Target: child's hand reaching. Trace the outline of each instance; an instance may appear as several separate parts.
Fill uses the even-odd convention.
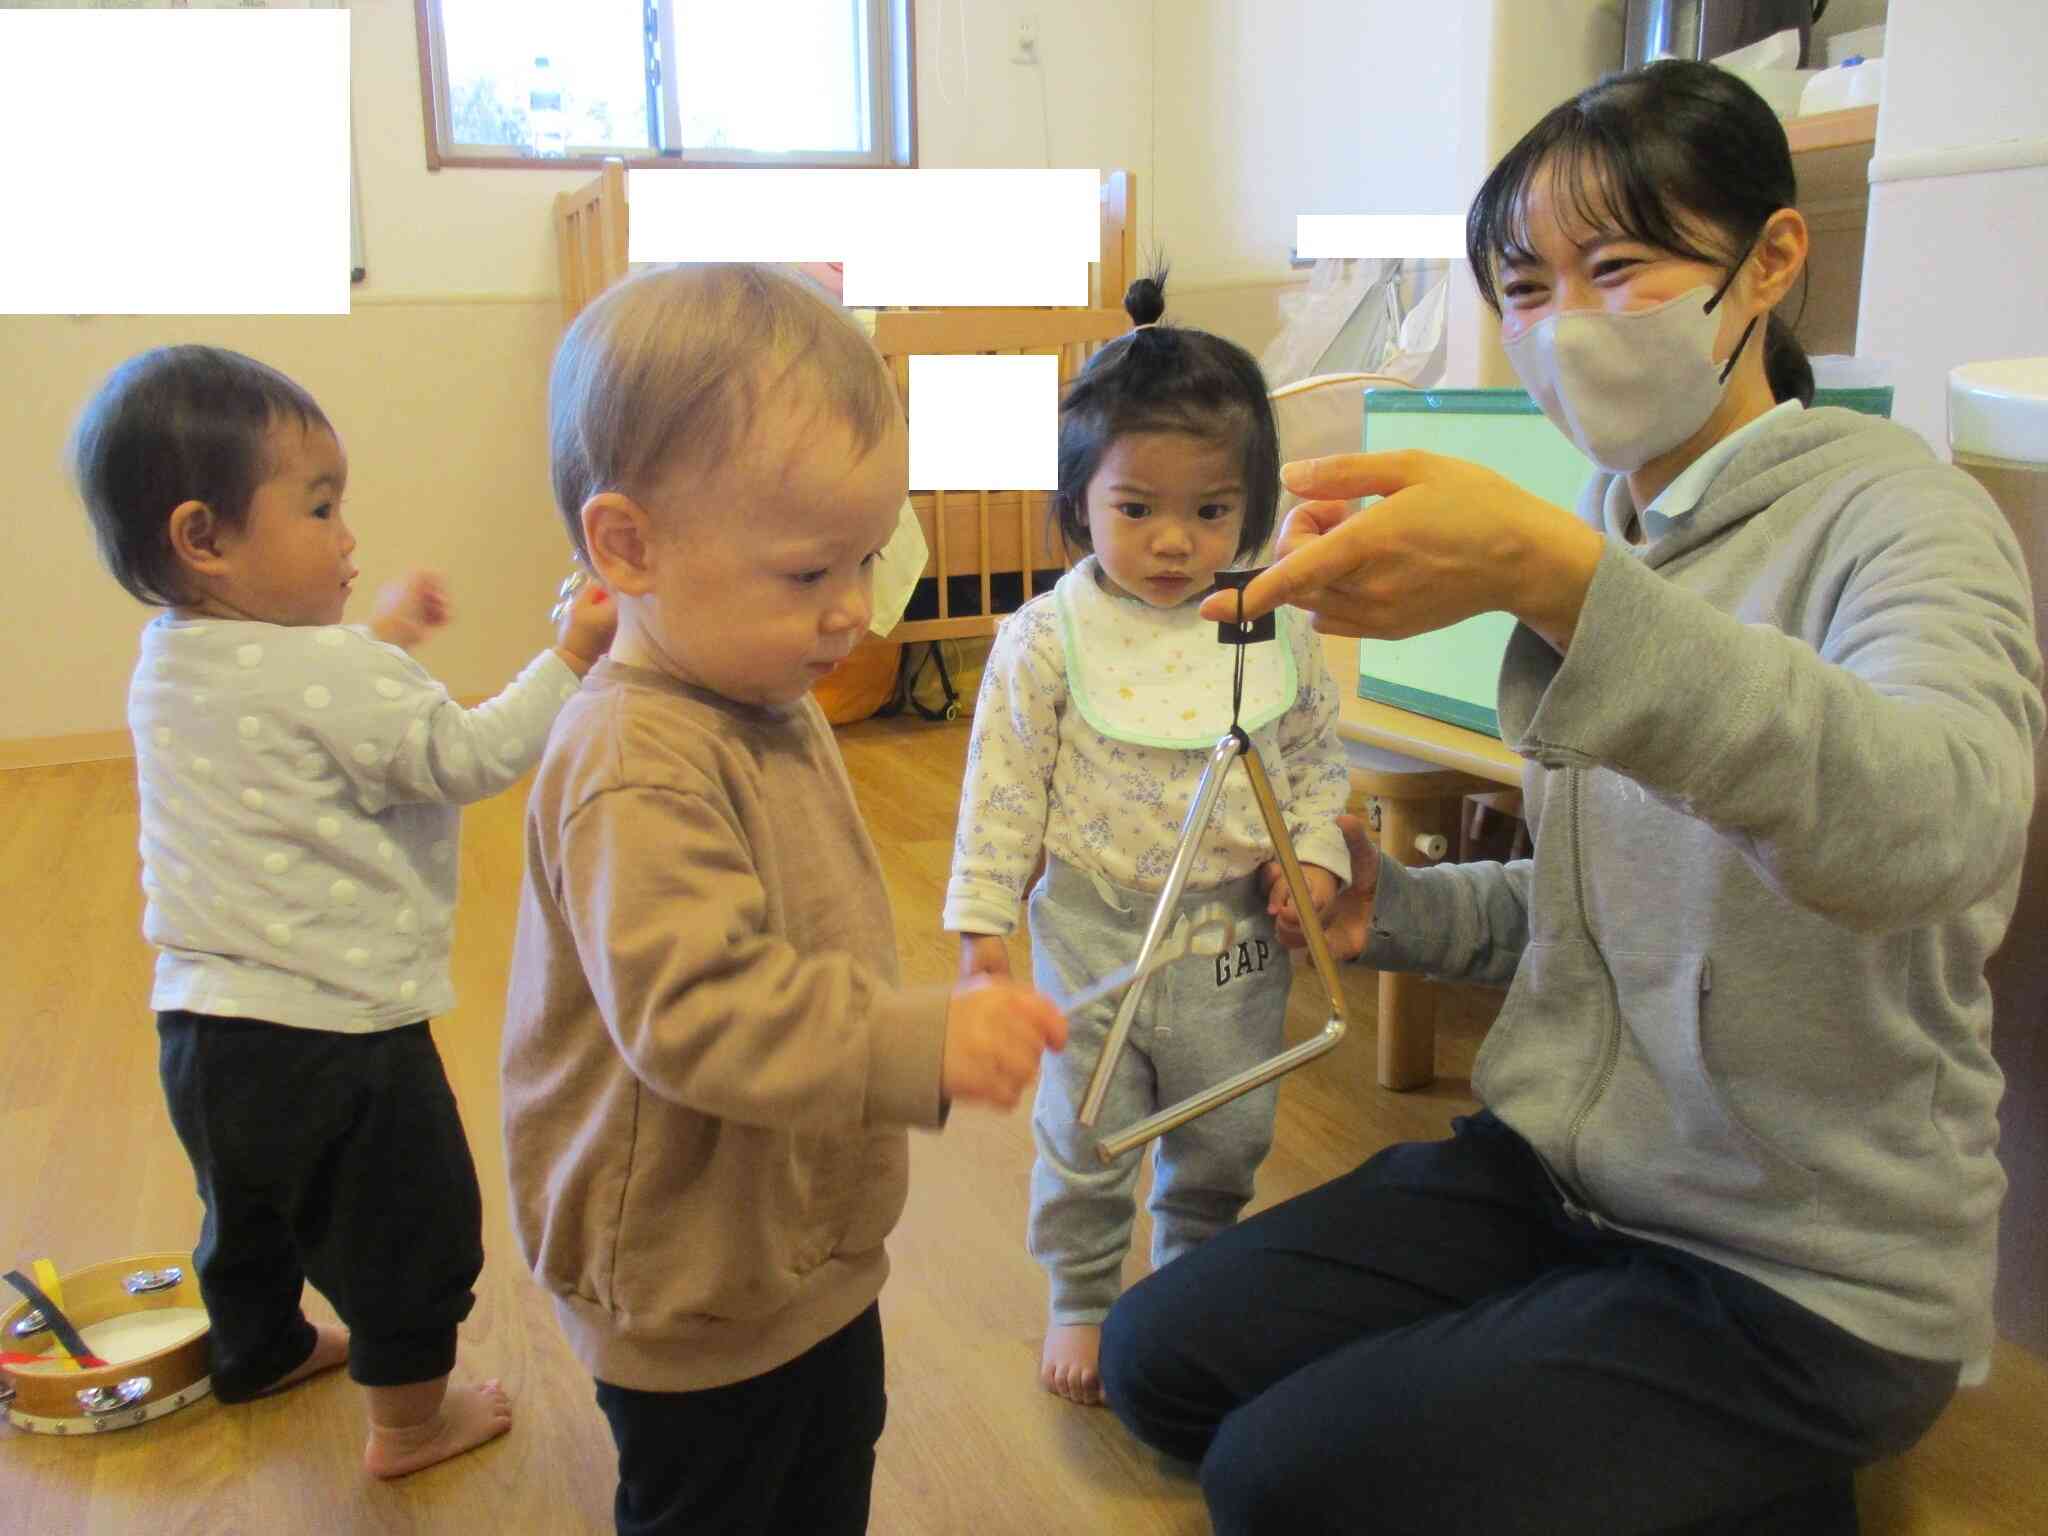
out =
[[[1333,901],[1323,892],[1335,890],[1335,876],[1315,865],[1303,865],[1331,952],[1339,960],[1354,960],[1363,950],[1369,937],[1380,855],[1361,819],[1348,815],[1337,818],[1350,854],[1353,873],[1351,885]],[[1268,863],[1261,871],[1269,893],[1269,910],[1275,917],[1276,936],[1288,949],[1301,949],[1307,942],[1277,863]]]
[[[368,627],[377,639],[409,651],[425,640],[432,631],[447,624],[453,615],[445,582],[438,572],[415,569],[399,582],[388,585],[381,590]]]
[[[980,975],[1003,981],[1011,980],[1011,971],[1007,942],[1002,936],[961,932],[960,982],[965,983]]]
[[[616,632],[617,609],[604,588],[593,580],[586,580],[562,610],[557,623],[557,653],[580,676],[605,655]]]
[[[942,1068],[942,1092],[947,1099],[978,1101],[1005,1109],[1012,1108],[1036,1075],[1043,1052],[1063,1049],[1067,1034],[1065,1018],[1051,1000],[1032,989],[982,975],[966,981],[954,990],[948,1008]]]
[[[1299,949],[1307,943],[1302,923],[1280,864],[1276,859],[1262,866],[1261,877],[1268,893],[1269,913],[1275,920],[1276,935],[1288,949]],[[1323,867],[1305,862],[1302,867],[1314,909],[1314,915],[1319,923],[1335,896],[1339,882],[1336,875]]]

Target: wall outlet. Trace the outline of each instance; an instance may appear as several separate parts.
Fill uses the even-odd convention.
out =
[[[1040,62],[1038,52],[1038,19],[1035,14],[1028,14],[1017,18],[1014,26],[1011,59],[1015,63],[1034,67]]]

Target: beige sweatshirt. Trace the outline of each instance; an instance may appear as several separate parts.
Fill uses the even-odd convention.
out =
[[[789,1361],[853,1320],[875,1300],[888,1270],[884,1243],[907,1194],[907,1125],[939,1125],[946,989],[900,989],[890,904],[833,737],[813,700],[777,712],[733,703],[665,676],[604,661],[558,719],[529,802],[526,860],[502,1051],[504,1124],[514,1226],[529,1266],[552,1296],[573,1351],[599,1379],[643,1391],[695,1391],[755,1376]]]

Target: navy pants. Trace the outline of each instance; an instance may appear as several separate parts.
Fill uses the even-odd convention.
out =
[[[205,1212],[193,1264],[210,1319],[213,1390],[223,1402],[246,1401],[306,1360],[316,1338],[299,1305],[308,1278],[330,1301],[351,1332],[349,1374],[364,1386],[402,1386],[448,1376],[454,1363],[458,1325],[470,1312],[482,1263],[480,1194],[473,1161],[445,1073],[425,1022],[366,1035],[166,1011],[159,1015],[160,1069],[172,1122],[192,1162]]]
[[[1960,1367],[1882,1351],[1728,1268],[1572,1218],[1527,1143],[1487,1113],[1457,1121],[1449,1141],[1391,1146],[1349,1174],[1230,1229],[1128,1291],[1106,1321],[1101,1365],[1111,1407],[1138,1438],[1199,1468],[1218,1536],[1246,1533],[1495,1533],[1619,1536],[1656,1532],[1837,1536],[1857,1531],[1852,1471],[1916,1442],[1953,1394]]]
[[[850,1324],[782,1367],[726,1386],[681,1393],[649,1392],[598,1381],[596,1399],[611,1428],[620,1459],[614,1518],[619,1536],[858,1536],[867,1529],[875,1455],[886,1412],[883,1339],[878,1305],[872,1305]]]

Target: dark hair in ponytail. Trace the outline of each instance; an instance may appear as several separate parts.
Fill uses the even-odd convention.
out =
[[[1234,434],[1242,444],[1245,505],[1237,558],[1244,559],[1262,548],[1273,531],[1279,494],[1279,453],[1277,429],[1265,382],[1255,358],[1236,344],[1207,332],[1164,325],[1166,268],[1131,283],[1123,306],[1137,328],[1102,347],[1067,388],[1059,414],[1058,485],[1052,511],[1060,535],[1070,544],[1091,551],[1085,493],[1111,443],[1129,433],[1178,432],[1211,439]]]
[[[1129,286],[1124,299],[1124,309],[1131,319],[1134,327],[1156,325],[1166,312],[1164,286],[1167,276],[1167,269],[1161,268],[1152,274],[1138,279]]]
[[[1529,258],[1525,195],[1538,173],[1554,166],[1558,199],[1584,221],[1688,259],[1722,265],[1742,259],[1773,214],[1797,202],[1796,178],[1783,126],[1763,99],[1737,76],[1699,61],[1663,60],[1636,71],[1609,76],[1551,111],[1516,144],[1486,178],[1467,216],[1467,252],[1481,295],[1497,315],[1501,309],[1495,274],[1501,258]],[[1768,317],[1763,342],[1766,376],[1775,399],[1811,402],[1815,383],[1811,367],[1791,328],[1774,313]],[[1702,227],[1718,238],[1715,249],[1704,249],[1694,233]]]
[[[1768,317],[1763,340],[1766,377],[1775,400],[1781,401],[1796,398],[1806,405],[1811,405],[1816,389],[1815,376],[1808,356],[1788,324],[1774,313]]]

